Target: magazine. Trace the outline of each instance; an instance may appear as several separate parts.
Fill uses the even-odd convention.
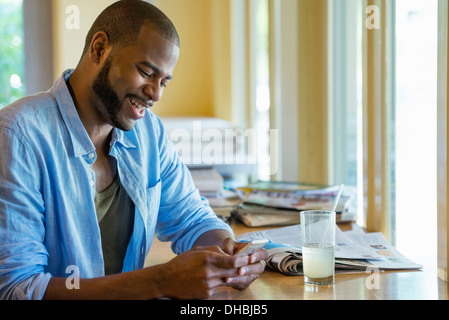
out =
[[[300,217],[299,212],[305,210],[330,210],[340,187],[337,185],[321,188],[305,189],[289,190],[283,190],[265,189],[248,189],[243,202],[232,211],[232,215],[249,227],[272,226],[283,226],[296,224],[300,223]],[[357,192],[351,187],[345,187],[337,206],[336,211],[336,219],[338,223],[349,222],[355,221],[357,217],[357,203],[356,199]],[[281,187],[281,185],[275,183],[274,186]],[[288,184],[293,188],[294,184]]]
[[[252,190],[244,201],[247,204],[254,204],[274,208],[294,210],[298,211],[315,209],[318,210],[330,210],[335,199],[336,193],[332,192],[320,192],[320,190],[310,191],[295,191],[291,192],[277,191]],[[341,213],[347,209],[351,200],[350,196],[342,195],[338,203],[336,211]]]

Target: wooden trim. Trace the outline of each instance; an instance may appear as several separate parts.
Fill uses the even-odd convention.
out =
[[[448,53],[448,24],[449,8],[447,0],[439,0],[438,6],[438,55],[437,114],[437,177],[437,233],[438,277],[447,282],[449,278],[448,271],[449,258],[448,245],[449,240],[448,233],[449,226],[448,211],[448,181],[448,141],[449,143],[447,126],[448,122],[448,104],[449,100],[448,79],[449,72]]]
[[[390,156],[389,139],[390,135],[389,116],[392,106],[391,92],[392,84],[389,76],[390,60],[388,28],[392,27],[388,18],[390,6],[394,6],[394,2],[383,0],[369,0],[364,2],[366,7],[374,5],[380,9],[380,29],[372,29],[364,28],[363,37],[363,151],[364,208],[365,222],[366,229],[371,232],[383,232],[387,239],[390,240],[390,226],[387,222],[389,216],[390,196]],[[365,23],[366,15],[362,22]]]
[[[26,94],[31,95],[41,91],[46,91],[52,86],[54,81],[59,75],[54,76],[53,71],[53,41],[52,30],[53,26],[52,11],[52,4],[51,0],[44,0],[40,1],[23,1],[24,28],[25,48],[25,65],[26,75],[25,79],[26,85]]]
[[[325,184],[329,182],[329,164],[328,117],[328,56],[327,52],[328,6],[327,0],[310,0],[298,2],[298,117],[298,144],[299,148],[298,179],[302,181]]]

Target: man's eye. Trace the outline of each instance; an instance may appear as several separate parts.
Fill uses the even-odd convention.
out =
[[[143,76],[146,78],[151,78],[151,74],[149,74],[139,67],[137,67],[138,70],[141,74]]]

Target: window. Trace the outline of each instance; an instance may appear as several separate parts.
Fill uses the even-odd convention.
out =
[[[386,83],[392,91],[390,114],[383,116],[389,131],[382,148],[390,148],[388,159],[391,170],[386,170],[386,176],[390,202],[388,206],[387,220],[388,226],[387,231],[389,239],[404,255],[417,262],[425,265],[431,263],[436,264],[436,157],[437,153],[436,142],[437,45],[437,23],[438,1],[396,0],[384,10],[389,16],[382,19],[390,19],[387,24],[382,24],[381,28],[387,26],[386,30],[369,30],[364,32],[387,32],[386,48],[387,52]],[[365,21],[360,20],[360,12],[366,13],[359,0],[349,0],[342,3],[334,4],[330,7],[329,42],[331,73],[329,77],[331,92],[330,106],[332,111],[330,124],[333,135],[333,179],[335,183],[344,183],[350,186],[357,186],[359,206],[359,224],[364,225],[362,212],[364,176],[360,166],[363,160],[363,123],[360,119],[361,115],[361,94],[365,79],[360,76],[361,71],[360,64],[364,54],[362,46],[361,30],[365,27]]]
[[[396,153],[395,181],[396,185],[396,246],[403,254],[419,263],[426,264],[430,262],[436,263],[436,233],[437,183],[436,178],[437,132],[436,128],[437,112],[437,28],[438,0],[423,1],[417,0],[396,0],[396,60],[395,64],[396,84],[396,115],[395,119],[396,125],[395,137]]]
[[[266,181],[270,180],[270,147],[269,140],[270,118],[269,60],[269,52],[268,45],[269,37],[268,0],[259,0],[251,2],[250,14],[255,13],[249,18],[254,20],[254,31],[252,40],[251,56],[256,58],[250,61],[254,64],[253,79],[255,86],[253,93],[255,97],[254,104],[252,108],[254,116],[252,119],[257,141],[256,149],[257,169],[257,179]]]
[[[363,185],[362,154],[363,150],[362,141],[362,56],[362,32],[359,26],[363,25],[360,13],[362,9],[360,0],[349,0],[337,3],[331,2],[329,6],[329,24],[328,28],[329,58],[329,98],[330,118],[329,123],[331,135],[330,143],[332,158],[330,162],[331,170],[330,182],[336,184],[344,183],[346,191],[350,190],[353,195],[357,197],[358,209],[358,223],[363,226]]]
[[[0,70],[3,70],[0,74],[0,108],[1,108],[11,103],[25,94],[24,76],[25,70],[24,40],[23,29],[23,11],[22,0],[0,0]]]

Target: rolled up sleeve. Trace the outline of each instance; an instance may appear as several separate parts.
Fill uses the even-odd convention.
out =
[[[48,254],[43,242],[45,237],[44,216],[44,207],[42,197],[39,191],[40,185],[36,167],[36,161],[27,145],[18,133],[13,133],[13,130],[0,126],[0,150],[9,150],[0,154],[0,290],[0,299],[41,299],[45,292],[48,282],[51,277],[49,273],[43,272],[48,260]]]

